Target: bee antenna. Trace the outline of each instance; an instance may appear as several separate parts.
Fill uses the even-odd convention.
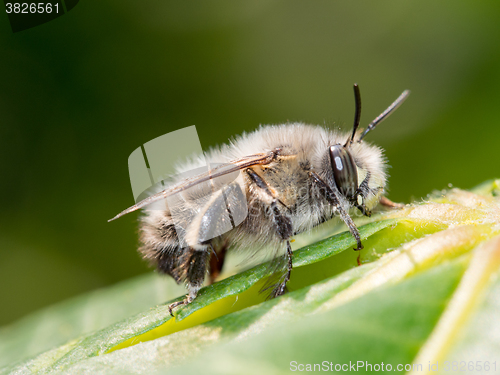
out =
[[[358,86],[355,82],[354,86],[355,104],[355,115],[353,129],[351,136],[346,142],[343,147],[345,147],[349,145],[353,142],[355,135],[356,132],[360,122],[361,108],[361,100],[360,91]]]
[[[366,129],[359,138],[357,142],[361,142],[364,137],[368,132],[376,127],[376,125],[383,121],[385,119],[405,101],[408,96],[409,96],[410,92],[409,90],[405,90],[388,108],[370,123]]]

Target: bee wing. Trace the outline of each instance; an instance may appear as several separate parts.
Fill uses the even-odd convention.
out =
[[[267,153],[261,153],[244,157],[219,166],[212,169],[207,172],[186,179],[174,185],[139,202],[123,211],[108,221],[109,222],[119,218],[129,213],[133,212],[150,204],[164,199],[174,194],[181,192],[206,181],[220,177],[240,170],[251,166],[269,164],[273,159],[275,154],[272,151]]]

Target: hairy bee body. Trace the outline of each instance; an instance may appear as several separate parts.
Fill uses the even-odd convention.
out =
[[[249,213],[240,225],[208,242],[199,241],[200,223],[205,220],[214,220],[208,200],[202,208],[198,202],[190,205],[192,196],[183,196],[183,208],[187,220],[182,223],[176,222],[177,231],[170,211],[166,206],[164,210],[146,210],[140,220],[140,251],[144,258],[156,265],[159,271],[170,275],[178,282],[185,281],[193,299],[204,281],[205,275],[209,270],[210,258],[222,253],[225,249],[257,251],[261,249],[275,249],[278,257],[284,253],[285,243],[291,236],[308,230],[333,217],[337,210],[325,199],[320,187],[311,180],[309,172],[313,171],[332,188],[337,190],[333,174],[328,150],[333,146],[345,143],[350,135],[335,132],[316,126],[295,123],[275,126],[264,126],[254,132],[240,136],[230,144],[212,150],[205,156],[210,160],[229,161],[253,154],[279,150],[274,160],[270,164],[253,166],[241,171],[235,181],[245,194]],[[368,211],[377,204],[384,191],[386,183],[386,165],[381,148],[364,143],[351,145],[350,152],[356,165],[359,181],[363,181],[369,173],[370,177],[368,185],[361,188]],[[177,168],[179,174],[203,166],[205,158],[200,158]],[[347,212],[353,204],[342,194],[338,194],[341,207]],[[262,189],[250,176],[252,172],[265,182],[271,194]],[[277,212],[271,209],[274,201]],[[217,275],[220,269],[211,269]],[[280,225],[277,220],[287,222]]]
[[[363,142],[365,135],[391,114],[410,94],[405,90],[387,109],[368,125],[362,134],[357,133],[360,119],[361,103],[359,88],[355,83],[354,90],[356,107],[353,131],[348,134],[329,130],[322,127],[297,123],[261,127],[254,132],[242,135],[226,144],[177,167],[177,174],[146,198],[118,214],[110,221],[141,208],[146,208],[140,219],[140,253],[161,272],[172,276],[178,283],[185,282],[188,289],[187,299],[169,305],[170,314],[175,306],[192,302],[203,284],[207,273],[213,282],[221,270],[226,250],[257,251],[270,248],[278,262],[278,281],[272,287],[271,298],[283,294],[292,269],[291,237],[338,215],[346,225],[358,244],[355,250],[362,250],[360,234],[348,212],[354,207],[367,216],[383,197],[385,205],[396,206],[383,196],[386,188],[386,161],[380,148]],[[199,170],[207,166],[207,160],[210,166],[206,171]]]

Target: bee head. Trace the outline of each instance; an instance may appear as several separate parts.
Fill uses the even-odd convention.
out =
[[[360,91],[358,85],[354,83],[355,105],[355,116],[352,134],[347,140],[344,145],[337,144],[329,148],[329,155],[335,183],[341,194],[343,194],[346,198],[351,199],[355,197],[358,186],[358,178],[357,167],[351,154],[348,149],[353,142],[360,121],[361,107],[361,102]]]
[[[329,147],[330,160],[335,182],[340,192],[347,198],[352,200],[356,197],[358,190],[358,179],[357,166],[349,150],[353,142],[360,123],[361,107],[361,102],[360,91],[358,85],[354,83],[355,105],[355,118],[352,133],[348,138],[344,145],[339,144]],[[410,92],[406,89],[385,111],[372,121],[358,138],[356,143],[361,143],[365,135],[377,125],[390,115],[408,96]]]

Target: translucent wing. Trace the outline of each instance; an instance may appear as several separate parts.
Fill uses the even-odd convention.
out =
[[[206,172],[186,179],[168,188],[145,199],[123,211],[108,221],[112,221],[120,217],[144,207],[150,204],[167,198],[172,195],[186,190],[207,181],[212,180],[254,165],[260,165],[269,164],[273,159],[275,154],[272,151],[267,153],[261,153],[244,157],[216,167]]]

